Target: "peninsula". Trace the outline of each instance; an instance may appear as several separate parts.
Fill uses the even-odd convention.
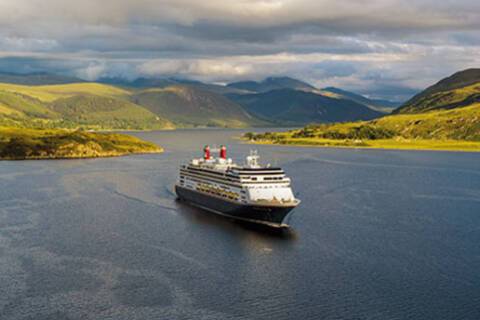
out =
[[[132,154],[153,153],[159,153],[164,150],[152,143],[128,135],[112,133],[94,133],[75,130],[55,129],[46,129],[40,130],[36,129],[14,128],[0,127],[0,160],[56,159],[91,158],[120,156]]]

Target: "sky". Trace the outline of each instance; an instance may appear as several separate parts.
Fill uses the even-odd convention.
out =
[[[46,72],[71,75],[92,81],[102,77],[119,77],[130,79],[141,77],[177,77],[217,83],[224,83],[249,79],[258,80],[270,76],[291,76],[308,82],[318,87],[334,86],[364,94],[371,97],[405,100],[418,91],[457,71],[468,68],[480,67],[480,0],[421,0],[417,1],[385,0],[259,0],[86,0],[78,1],[56,0],[0,0],[0,71],[17,73]]]

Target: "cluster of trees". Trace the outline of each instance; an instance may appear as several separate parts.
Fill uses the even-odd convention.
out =
[[[319,138],[339,140],[368,140],[389,139],[394,137],[398,134],[396,132],[382,127],[365,124],[348,128],[335,128],[335,126],[323,124],[321,125],[311,125],[297,131],[292,134],[291,138],[295,139],[302,138]],[[251,141],[259,141],[263,140],[265,141],[280,142],[286,139],[284,135],[268,132],[260,134],[249,132],[244,134],[244,138]]]
[[[341,131],[328,125],[308,126],[296,132],[292,136],[292,138],[313,138],[315,137],[329,139],[351,139],[366,140],[387,139],[392,138],[397,134],[393,131],[385,128],[365,124],[358,126],[349,128],[346,130],[344,129]]]
[[[268,132],[262,133],[264,134],[259,134],[251,132],[247,132],[242,136],[246,139],[252,141],[262,140],[275,141],[279,141],[283,139],[285,139],[284,138],[275,133]]]
[[[388,139],[392,138],[397,134],[393,131],[385,128],[368,125],[360,125],[362,126],[352,128],[346,132],[332,131],[327,131],[320,134],[319,137],[330,139],[348,139],[369,140]]]

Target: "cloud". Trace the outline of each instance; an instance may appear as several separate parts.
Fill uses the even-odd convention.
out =
[[[105,75],[106,70],[106,66],[104,62],[91,62],[85,67],[75,70],[75,73],[77,77],[81,78],[86,80],[93,81]]]
[[[47,0],[0,0],[0,71],[47,71],[71,74],[90,80],[105,76],[118,76],[122,77],[176,75],[207,81],[227,81],[252,78],[257,79],[271,75],[292,75],[319,85],[335,85],[368,93],[402,96],[422,88],[455,71],[480,65],[480,2],[473,0],[444,1],[422,0],[407,2],[399,0],[254,0],[225,1],[221,0],[85,0],[81,1]]]

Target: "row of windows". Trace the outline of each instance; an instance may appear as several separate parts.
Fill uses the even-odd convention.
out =
[[[261,185],[257,186],[253,189],[264,189],[279,188],[283,188],[286,186],[284,185]]]
[[[199,191],[211,194],[225,198],[232,200],[238,200],[239,197],[237,193],[227,191],[220,188],[211,187],[207,185],[201,184],[199,184],[196,189]]]
[[[272,181],[274,180],[279,181],[285,179],[282,177],[263,177],[263,180],[266,181]],[[251,181],[256,181],[259,179],[256,177],[251,177]]]

